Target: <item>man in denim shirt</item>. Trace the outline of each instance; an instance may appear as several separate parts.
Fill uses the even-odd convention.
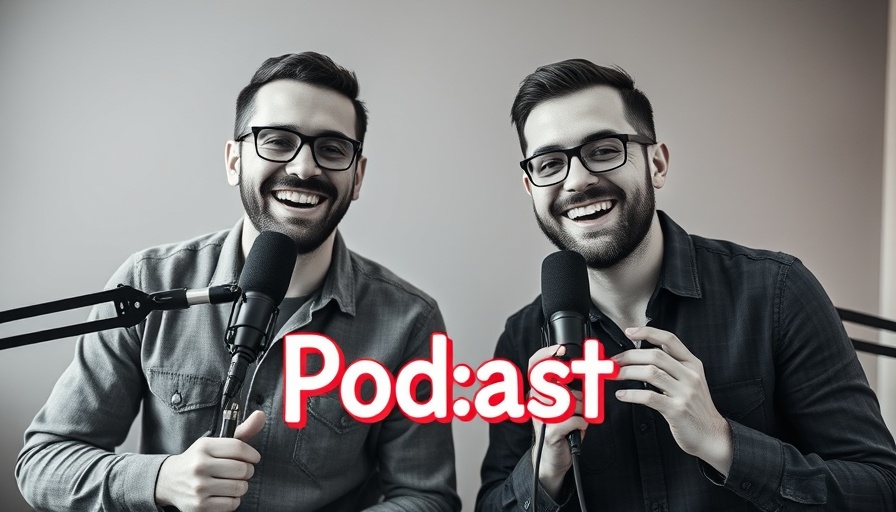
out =
[[[877,402],[830,300],[812,274],[794,257],[689,235],[655,206],[654,192],[666,182],[669,157],[667,145],[656,141],[651,104],[624,71],[598,66],[584,60],[571,60],[541,67],[523,81],[511,111],[524,154],[523,179],[541,229],[556,246],[580,253],[587,262],[592,305],[587,326],[620,367],[617,380],[605,382],[604,424],[589,426],[580,415],[555,424],[502,422],[490,425],[490,443],[483,465],[476,511],[579,510],[566,434],[578,430],[583,434],[581,464],[584,504],[592,511],[896,510],[896,456],[893,437],[884,425]],[[540,297],[508,319],[494,354],[525,369],[563,350],[542,345],[540,330],[544,320]],[[535,441],[544,428],[544,445],[533,495]]]
[[[375,425],[357,422],[343,410],[336,391],[309,399],[307,426],[291,430],[283,420],[282,336],[296,330],[321,333],[338,343],[347,365],[360,358],[376,359],[394,374],[409,360],[429,357],[430,334],[446,330],[436,301],[381,266],[348,250],[336,228],[352,201],[358,199],[367,161],[361,151],[368,119],[354,74],[321,54],[309,52],[267,59],[238,97],[234,138],[225,145],[228,183],[239,188],[246,213],[233,229],[139,252],[123,264],[108,283],[152,291],[236,283],[247,254],[259,232],[272,229],[290,235],[300,251],[283,305],[275,340],[247,376],[241,399],[248,416],[231,439],[204,436],[214,428],[223,377],[231,360],[222,342],[231,308],[206,306],[151,315],[135,327],[86,335],[78,341],[75,358],[28,429],[16,469],[20,488],[30,504],[43,510],[107,510],[152,511],[171,506],[183,511],[254,510],[384,510],[452,511],[461,509],[455,486],[454,452],[450,423],[417,424],[404,417],[397,409]],[[142,405],[141,454],[115,454]],[[92,317],[116,316],[110,306],[94,309]]]

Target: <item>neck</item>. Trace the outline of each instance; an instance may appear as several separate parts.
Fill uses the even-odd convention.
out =
[[[646,308],[660,275],[663,255],[663,236],[658,217],[655,212],[650,229],[642,242],[630,255],[613,267],[602,269],[588,269],[592,301],[605,314],[615,321],[622,328],[640,326],[646,324]]]
[[[285,297],[299,297],[308,295],[321,287],[332,261],[336,230],[316,249],[310,253],[298,255],[287,292]],[[247,217],[244,217],[241,244],[244,261],[259,233]]]

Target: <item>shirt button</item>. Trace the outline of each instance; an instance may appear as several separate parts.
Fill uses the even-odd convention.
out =
[[[261,405],[264,403],[264,397],[262,394],[258,394],[255,396],[255,400],[256,404]]]
[[[170,400],[170,402],[173,406],[177,406],[181,404],[183,400],[181,395],[177,390],[172,396]]]
[[[743,490],[748,491],[752,488],[752,484],[749,482],[742,482],[740,486]]]
[[[343,427],[347,427],[350,425],[351,419],[347,416],[343,416],[340,420],[340,425]]]
[[[530,501],[528,500],[526,500],[523,505],[523,508],[527,510],[529,509],[530,505]]]
[[[639,427],[640,432],[645,433],[649,430],[649,426],[645,423],[641,423]]]
[[[658,503],[654,503],[653,505],[652,503],[651,510],[653,512],[659,512],[660,510],[660,506]]]

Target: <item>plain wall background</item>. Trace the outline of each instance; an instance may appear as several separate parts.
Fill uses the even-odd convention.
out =
[[[341,228],[350,248],[389,267],[439,300],[455,345],[455,361],[476,365],[490,357],[506,317],[539,294],[539,262],[552,251],[534,222],[517,163],[521,156],[508,111],[520,80],[539,65],[577,56],[626,68],[655,105],[658,136],[671,146],[669,182],[658,194],[659,206],[692,233],[795,254],[815,273],[838,306],[876,313],[879,304],[884,106],[888,8],[886,0],[615,1],[281,2],[38,3],[21,0],[0,3],[0,244],[0,310],[98,291],[121,262],[135,250],[230,227],[243,212],[237,192],[224,180],[223,143],[231,136],[236,95],[265,57],[313,49],[356,71],[371,118],[365,151],[370,161],[360,200],[353,204]],[[27,510],[14,484],[13,468],[25,429],[71,358],[75,340],[67,339],[0,352],[0,506],[4,510]],[[487,439],[486,422],[455,423],[459,488],[466,511],[472,509]],[[85,319],[84,313],[0,328],[0,337]]]

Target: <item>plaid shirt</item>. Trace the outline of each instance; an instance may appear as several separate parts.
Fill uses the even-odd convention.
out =
[[[688,235],[662,212],[658,212],[664,236],[664,252],[661,276],[646,311],[648,325],[674,333],[703,364],[713,402],[732,427],[733,460],[728,477],[723,478],[708,465],[681,450],[662,415],[648,408],[615,400],[614,391],[641,385],[630,381],[607,381],[605,387],[605,422],[587,428],[581,459],[585,503],[590,510],[631,511],[865,510],[870,511],[896,510],[896,447],[838,315],[819,283],[797,258],[783,254],[750,249],[728,242]],[[532,423],[502,422],[490,426],[490,444],[481,469],[482,483],[476,506],[477,511],[530,510],[533,476],[530,453],[533,440]],[[542,346],[540,329],[544,322],[540,297],[508,319],[494,356],[511,360],[526,373],[529,356]],[[604,343],[606,357],[635,348],[615,323],[594,307],[589,318],[593,335]],[[541,488],[537,493],[538,511],[579,510],[570,470],[557,505]]]

